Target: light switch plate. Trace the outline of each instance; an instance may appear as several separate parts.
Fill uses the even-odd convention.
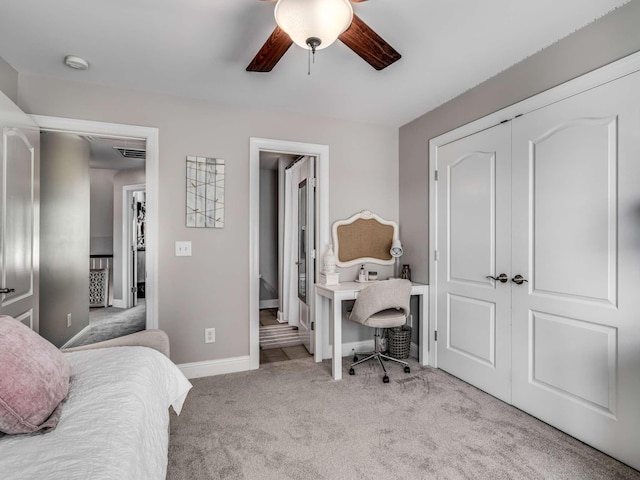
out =
[[[175,244],[175,256],[191,256],[192,254],[191,241],[176,241]]]

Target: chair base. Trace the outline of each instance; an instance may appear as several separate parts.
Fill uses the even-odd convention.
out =
[[[380,329],[376,327],[374,338],[374,352],[358,353],[354,353],[354,363],[351,364],[349,372],[350,375],[355,375],[354,367],[358,365],[374,359],[376,359],[384,372],[383,383],[389,383],[389,379],[386,368],[382,360],[385,360],[395,362],[404,366],[404,373],[410,373],[410,368],[407,362],[388,356],[380,351]],[[358,360],[358,355],[367,355],[365,358]]]

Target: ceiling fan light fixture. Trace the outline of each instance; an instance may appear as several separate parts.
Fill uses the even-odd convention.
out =
[[[276,22],[281,29],[288,34],[293,42],[305,49],[311,49],[310,40],[314,38],[315,50],[324,49],[330,45],[350,26],[353,16],[353,10],[349,0],[278,0],[274,12]],[[316,38],[320,43],[315,42]]]

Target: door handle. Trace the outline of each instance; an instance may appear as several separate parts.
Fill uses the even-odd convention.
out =
[[[15,289],[13,288],[0,288],[0,294],[6,294],[10,293],[15,292]]]
[[[497,276],[499,277],[487,276],[485,277],[491,279],[493,279],[492,280],[501,282],[502,283],[506,283],[508,280],[508,276],[504,273],[502,273]]]
[[[512,278],[512,282],[517,283],[515,284],[519,285],[525,282],[529,282],[521,275],[519,273]]]

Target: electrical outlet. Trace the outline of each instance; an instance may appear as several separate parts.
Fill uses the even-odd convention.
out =
[[[72,320],[71,313],[68,313],[66,317],[67,321],[67,328],[71,327],[72,323]]]
[[[215,341],[215,328],[206,328],[205,331],[205,343],[214,343]]]

